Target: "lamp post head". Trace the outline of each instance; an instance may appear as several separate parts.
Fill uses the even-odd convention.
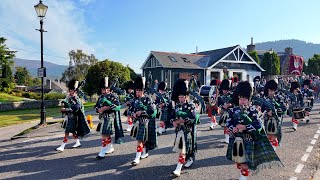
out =
[[[34,7],[39,18],[42,19],[45,17],[48,7],[49,6],[44,5],[42,2],[42,0],[40,0],[38,4],[34,6]]]

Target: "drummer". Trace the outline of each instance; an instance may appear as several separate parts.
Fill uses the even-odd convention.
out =
[[[313,90],[309,88],[310,86],[311,80],[307,79],[308,80],[304,80],[303,84],[304,86],[301,91],[303,96],[304,105],[305,109],[305,118],[307,124],[309,121],[309,115],[311,110],[312,110],[314,99]]]
[[[303,120],[304,116],[304,111],[303,96],[300,90],[300,86],[299,82],[295,81],[294,81],[292,82],[291,83],[290,92],[294,94],[296,98],[296,102],[291,102],[292,109],[293,114],[292,119],[294,132],[295,130],[296,132],[299,121],[299,120]]]
[[[216,118],[216,117],[218,114],[218,105],[217,101],[216,101],[218,97],[218,93],[220,93],[217,91],[211,95],[209,94],[210,98],[209,96],[209,111],[211,112],[208,112],[208,116],[212,118],[211,119],[210,130],[213,130],[215,126],[219,125],[218,124]],[[216,86],[217,88],[219,81],[215,79],[214,79],[210,82],[210,86]]]

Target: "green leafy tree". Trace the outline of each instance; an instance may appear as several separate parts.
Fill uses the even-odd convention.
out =
[[[128,66],[130,65],[127,65],[128,70],[129,68],[130,74],[130,78],[131,80],[135,80],[137,76],[137,75],[133,69]]]
[[[62,77],[60,80],[63,82],[67,82],[74,78],[79,80],[82,81],[85,77],[90,67],[96,64],[98,61],[93,54],[89,55],[86,54],[81,51],[83,50],[77,50],[75,51],[73,50],[69,52],[70,61],[69,62],[69,67],[62,73]]]
[[[30,80],[31,80],[31,76],[29,72],[26,67],[16,67],[16,71],[14,75],[14,78],[17,85],[28,85]]]
[[[315,75],[320,75],[320,54],[314,54],[314,56],[308,60],[308,69],[307,67],[308,73],[312,74],[311,73]]]
[[[98,87],[100,78],[105,77],[109,77],[109,85],[114,83],[114,82],[117,76],[118,77],[119,83],[119,87],[123,87],[124,83],[129,80],[130,80],[130,71],[128,67],[122,65],[121,63],[112,61],[111,61],[107,59],[106,60],[99,62],[96,64],[90,67],[87,74],[85,78],[86,79],[86,83],[83,89],[86,94],[90,96],[98,92],[99,88]]]
[[[260,59],[259,59],[257,51],[253,50],[254,51],[249,51],[248,53],[259,65],[260,63]]]
[[[33,78],[31,77],[28,83],[28,86],[40,86],[41,84],[41,79],[39,78]]]
[[[303,62],[303,72],[306,74],[311,74],[309,72],[307,63],[304,61]]]
[[[1,66],[0,72],[1,76],[0,81],[0,91],[2,91],[9,92],[13,87],[14,89],[13,77],[12,68],[14,64],[14,61],[12,60],[15,56],[16,51],[10,51],[8,47],[7,49],[5,42],[7,40],[3,37],[0,37],[0,68]]]
[[[277,54],[276,52],[272,51],[270,52],[268,52],[264,53],[261,63],[262,68],[263,68],[267,71],[261,73],[264,75],[279,75],[280,73],[280,59]]]

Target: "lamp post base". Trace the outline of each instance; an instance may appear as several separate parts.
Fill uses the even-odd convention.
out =
[[[45,125],[46,123],[46,112],[45,107],[42,107],[41,110],[40,114],[41,116],[41,120],[39,125]]]

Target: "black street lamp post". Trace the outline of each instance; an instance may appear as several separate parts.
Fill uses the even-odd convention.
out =
[[[47,32],[43,30],[43,20],[46,14],[48,7],[42,3],[42,0],[40,0],[38,4],[34,6],[35,9],[38,16],[40,20],[40,29],[36,29],[39,31],[40,31],[41,45],[41,68],[38,69],[38,77],[41,77],[41,89],[42,93],[41,110],[41,120],[39,125],[42,125],[46,123],[46,112],[44,102],[44,77],[46,77],[46,70],[44,66],[43,59],[43,32]]]

